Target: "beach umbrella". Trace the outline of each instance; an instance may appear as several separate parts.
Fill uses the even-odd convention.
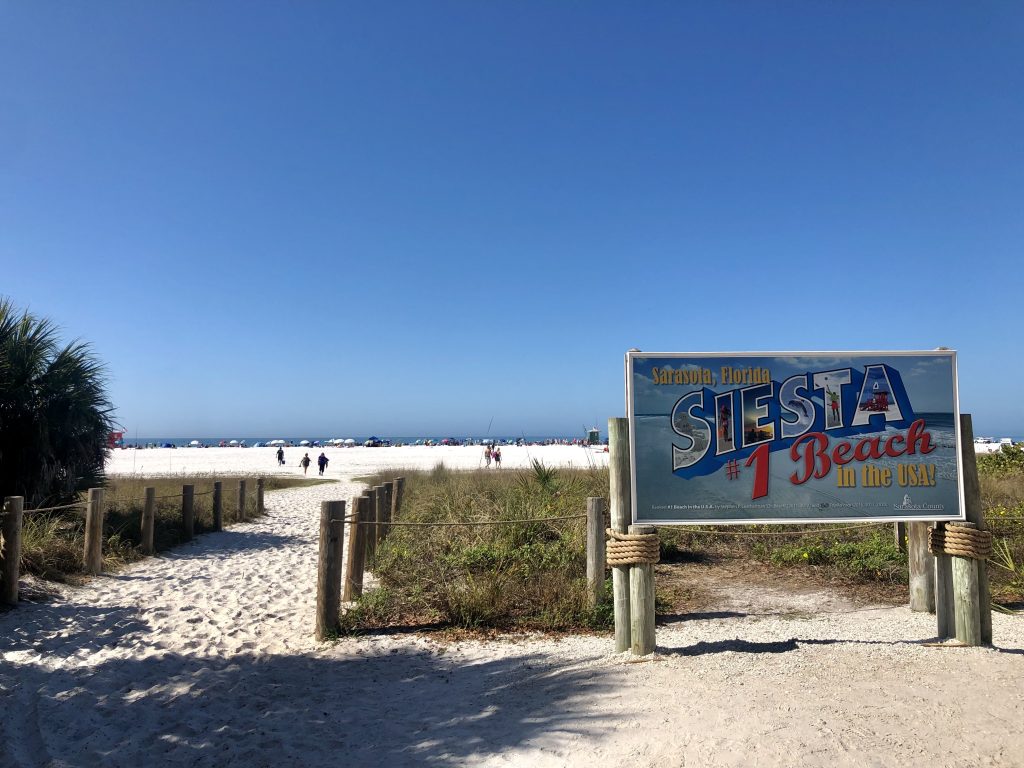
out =
[[[229,445],[236,446],[239,444],[237,440],[232,439],[232,440],[229,441]]]
[[[344,444],[347,445],[355,445],[356,441],[353,438],[349,438],[344,440]]]
[[[196,440],[191,440],[193,441],[190,441],[189,445],[194,447],[200,445],[200,441]]]
[[[299,443],[300,446],[306,446],[310,445],[310,441],[308,440],[300,440]]]

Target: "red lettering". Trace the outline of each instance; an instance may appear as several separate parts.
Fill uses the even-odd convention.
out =
[[[930,433],[925,431],[925,423],[924,419],[916,419],[911,426],[907,438],[907,448],[906,453],[913,456],[919,449],[921,454],[928,454],[935,450],[936,446],[932,445]]]
[[[891,436],[886,442],[884,452],[886,456],[894,457],[902,456],[906,449],[896,449],[897,444],[905,444],[905,439],[903,435],[897,433]]]
[[[801,444],[806,444],[803,453],[803,472],[794,472],[790,477],[791,483],[798,485],[805,483],[813,476],[818,479],[825,477],[831,469],[831,462],[825,452],[828,447],[828,439],[823,433],[809,433],[799,438],[792,446],[790,450],[791,459],[795,462],[799,461],[801,456]]]
[[[844,465],[853,460],[848,455],[852,446],[849,442],[843,441],[837,444],[832,453],[833,461],[838,465]]]
[[[870,458],[875,459],[879,459],[882,455],[879,449],[879,442],[880,438],[878,436],[867,439],[861,440],[857,445],[855,452],[855,458],[859,461],[865,461]]]
[[[883,448],[881,435],[863,438],[853,446],[847,441],[838,442],[829,454],[829,439],[824,433],[811,433],[803,435],[793,443],[790,449],[791,460],[803,463],[790,477],[791,484],[800,485],[812,478],[820,479],[826,477],[830,472],[833,464],[843,466],[855,460],[861,462],[871,459],[876,460],[888,456],[893,458],[918,453],[929,454],[937,448],[932,442],[930,433],[925,430],[925,420],[919,419],[912,423],[907,435],[894,434],[886,439]]]

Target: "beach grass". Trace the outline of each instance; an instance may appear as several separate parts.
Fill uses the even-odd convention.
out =
[[[144,557],[139,548],[141,537],[141,519],[146,487],[155,487],[156,502],[154,544],[156,552],[173,548],[186,540],[181,518],[181,487],[186,483],[194,486],[194,531],[196,535],[213,530],[213,482],[223,482],[222,501],[224,526],[238,522],[237,489],[239,479],[247,480],[245,519],[256,517],[256,476],[231,475],[212,477],[163,477],[149,478],[138,476],[109,479],[105,487],[103,544],[104,570],[113,570]],[[83,576],[82,558],[84,545],[84,508],[76,508],[36,513],[27,509],[23,519],[21,567],[23,573],[58,582],[78,582]],[[264,482],[265,491],[326,481],[281,477],[267,477]]]
[[[395,527],[380,548],[371,569],[379,579],[380,588],[366,593],[342,618],[342,628],[350,633],[400,626],[432,626],[508,630],[561,630],[609,627],[612,610],[607,600],[594,610],[586,602],[584,538],[586,497],[608,495],[608,470],[565,470],[538,465],[527,471],[453,471],[440,464],[428,472],[393,472],[367,479],[374,486],[402,473],[407,479],[402,521],[434,524],[422,527]],[[838,524],[832,525],[660,527],[662,562],[748,561],[780,568],[813,571],[823,582],[857,585],[858,594],[898,599],[908,580],[907,554],[896,545],[892,524]],[[993,599],[1003,604],[1024,600],[1024,474],[1012,466],[981,472],[986,519],[998,542],[989,570]],[[490,520],[503,522],[580,515],[574,520],[517,523],[512,525],[449,527],[445,523]]]
[[[788,541],[782,537],[734,541],[729,545],[733,550],[748,551],[752,557],[779,567],[813,567],[862,582],[905,583],[908,579],[906,555],[896,546],[891,523],[839,532],[832,537],[818,525],[805,527],[806,532],[824,534]],[[1024,451],[1014,447],[1003,449],[1000,453],[977,456],[985,524],[994,535],[994,551],[988,567],[993,602],[1003,604],[1024,603]],[[698,549],[714,547],[714,542],[696,533],[680,541],[678,546]],[[739,531],[757,531],[758,527],[742,527]],[[775,527],[778,532],[790,529]]]
[[[441,465],[428,472],[407,472],[401,522],[428,524],[416,526],[394,526],[379,548],[371,568],[380,581],[380,588],[368,593],[341,618],[344,631],[353,632],[396,626],[444,626],[474,629],[555,631],[609,626],[610,610],[605,606],[593,609],[587,606],[585,544],[587,496],[606,496],[609,476],[606,469],[553,469],[535,461],[531,470],[452,471]],[[384,482],[399,472],[373,478],[373,484]],[[492,525],[449,525],[471,521],[497,523]]]

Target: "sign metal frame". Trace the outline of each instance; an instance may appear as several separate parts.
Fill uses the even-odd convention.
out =
[[[956,350],[940,349],[928,351],[853,351],[787,352],[647,352],[631,349],[625,356],[626,401],[629,426],[630,472],[633,523],[660,525],[741,525],[788,524],[830,524],[847,522],[950,521],[965,520],[966,512],[962,458],[962,436],[959,423],[960,414]],[[638,505],[637,420],[634,364],[637,360],[704,361],[747,359],[751,365],[771,359],[820,358],[825,359],[943,357],[950,357],[952,385],[952,430],[955,435],[956,494],[957,508],[955,512],[935,509],[919,510],[909,507],[901,512],[893,505],[881,505],[892,512],[875,515],[795,517],[781,515],[768,517],[728,517],[687,516],[664,518],[640,514]],[[680,508],[714,509],[713,505],[703,505],[700,499],[682,498]],[[701,389],[701,384],[693,383],[691,389]],[[673,468],[671,474],[675,474],[674,460],[669,460]],[[859,402],[854,402],[854,412],[859,406]],[[859,434],[871,435],[871,430]],[[747,445],[740,452],[747,451]]]

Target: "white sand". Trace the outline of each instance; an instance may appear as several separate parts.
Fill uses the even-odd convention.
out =
[[[994,616],[996,649],[943,649],[919,645],[934,636],[934,618],[900,608],[851,610],[843,601],[827,601],[829,613],[807,614],[819,597],[800,595],[768,615],[725,597],[720,611],[658,627],[659,652],[653,662],[633,663],[612,654],[610,637],[537,638],[440,646],[428,637],[401,634],[320,645],[312,640],[317,516],[320,500],[353,497],[359,486],[344,482],[270,493],[268,518],[211,535],[118,574],[103,576],[55,601],[24,605],[0,616],[0,766],[402,766],[406,765],[653,766],[1024,766],[1024,617]],[[343,449],[331,454],[330,476],[365,474],[382,464],[431,466],[441,454],[450,466],[474,465],[476,449]],[[137,451],[136,464],[169,460],[170,470],[265,471],[260,449]],[[575,459],[577,449],[531,449],[548,463]],[[112,473],[132,471],[127,450],[113,456]],[[505,463],[526,461],[510,448]]]
[[[308,475],[317,475],[316,459],[322,451],[330,459],[325,476],[336,478],[365,476],[381,470],[396,468],[429,470],[442,463],[449,468],[472,469],[484,467],[482,446],[406,446],[386,448],[353,447],[349,448],[284,448],[286,464],[282,467],[277,466],[276,448],[226,448],[130,449],[114,451],[108,464],[108,472],[113,475],[143,474],[148,476],[207,473],[252,473],[302,476],[299,460],[308,452],[312,462]],[[607,466],[608,456],[604,449],[557,445],[553,446],[501,446],[502,470],[529,467],[535,458],[551,466],[586,468],[596,466]]]

